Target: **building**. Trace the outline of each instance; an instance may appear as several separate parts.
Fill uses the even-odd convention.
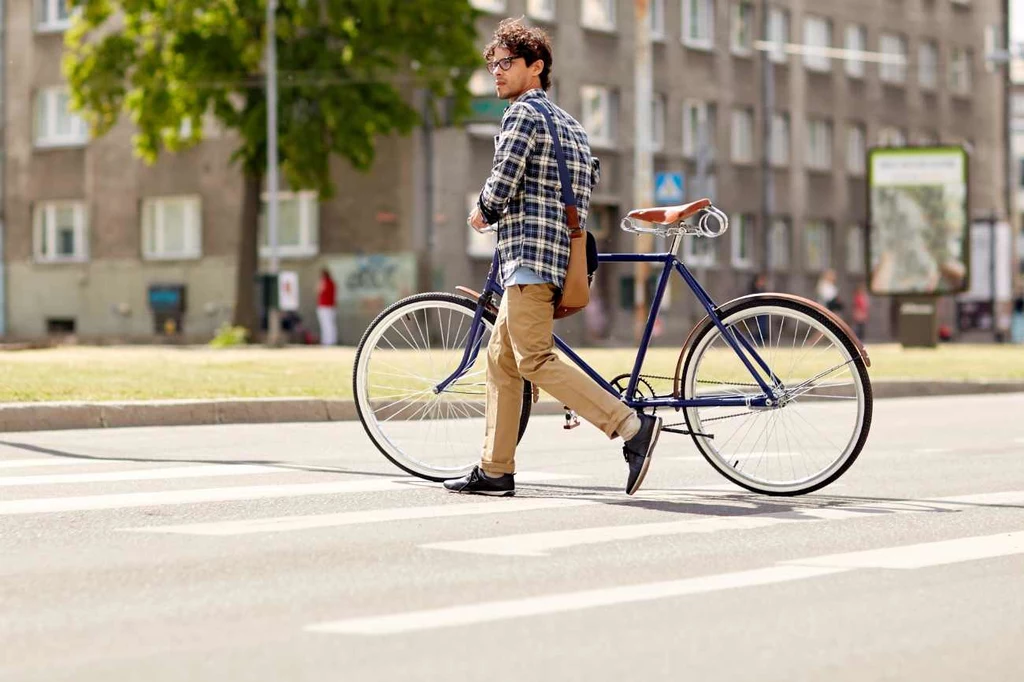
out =
[[[731,231],[718,240],[688,240],[683,257],[718,301],[746,293],[770,243],[771,287],[811,296],[821,271],[835,268],[842,293],[864,279],[865,156],[868,146],[937,143],[965,144],[970,150],[971,213],[980,216],[1008,216],[1002,78],[984,68],[985,31],[1003,20],[998,0],[785,0],[769,3],[734,0],[652,0],[654,171],[681,174],[687,199],[707,194],[731,216]],[[68,108],[59,67],[65,18],[57,0],[6,3],[3,197],[7,337],[29,338],[72,329],[83,337],[148,337],[160,326],[146,302],[150,284],[185,285],[187,305],[181,329],[188,338],[207,338],[230,311],[242,180],[227,164],[233,141],[210,126],[202,146],[147,167],[131,158],[129,125],[92,142]],[[459,283],[477,287],[487,272],[491,246],[467,228],[464,217],[490,167],[496,128],[489,76],[482,69],[471,82],[480,98],[472,125],[422,129],[408,139],[382,139],[375,170],[364,176],[337,165],[338,197],[322,203],[309,194],[286,195],[281,218],[286,269],[299,271],[304,317],[312,321],[313,290],[321,266],[340,273],[342,341],[353,344],[380,305],[419,284],[450,290]],[[633,3],[629,0],[471,0],[484,13],[479,22],[481,46],[502,16],[524,16],[548,29],[556,43],[552,98],[586,125],[603,170],[589,224],[605,250],[633,250],[634,238],[617,227],[634,202]],[[585,316],[563,322],[570,337],[632,338],[634,274],[631,266],[603,267],[594,286],[605,314],[584,334]],[[775,106],[770,112],[771,214],[762,220],[765,111],[761,26],[766,25]],[[678,284],[657,343],[677,343],[703,312]],[[877,300],[869,333],[878,339],[892,334],[887,301]],[[905,57],[904,65],[855,58],[860,51]],[[415,263],[433,263],[430,273],[417,280]]]

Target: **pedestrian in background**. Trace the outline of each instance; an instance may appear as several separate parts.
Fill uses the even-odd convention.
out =
[[[852,319],[854,323],[854,329],[856,334],[859,339],[863,340],[865,337],[867,325],[869,318],[869,310],[870,306],[866,286],[862,284],[857,287],[852,300]]]
[[[332,346],[337,344],[336,288],[335,283],[327,269],[322,268],[318,289],[317,315],[320,331],[320,343],[324,346]]]
[[[817,284],[816,293],[818,302],[825,306],[829,310],[837,313],[842,310],[843,305],[839,297],[838,289],[836,283],[836,274],[833,269],[828,269],[822,272]]]
[[[765,315],[760,315],[756,317],[756,325],[758,338],[752,339],[755,343],[763,345],[770,335],[769,326],[769,318]],[[762,272],[756,274],[752,280],[749,293],[752,295],[767,293],[767,275]]]

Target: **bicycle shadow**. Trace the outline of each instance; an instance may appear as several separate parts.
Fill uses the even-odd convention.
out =
[[[532,484],[516,488],[517,498],[552,499],[584,499],[614,507],[641,509],[676,514],[715,517],[766,516],[797,519],[826,520],[829,512],[856,514],[860,516],[884,516],[896,513],[954,513],[972,509],[1009,509],[1024,510],[1024,503],[973,502],[950,499],[919,499],[892,497],[825,494],[812,494],[795,497],[771,497],[752,492],[694,488],[688,489],[663,489],[642,491],[634,497],[627,497],[621,489],[607,486],[572,486],[561,484]]]

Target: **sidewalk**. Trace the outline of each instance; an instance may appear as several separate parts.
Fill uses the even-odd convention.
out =
[[[352,399],[301,398],[127,401],[16,403],[0,403],[0,431],[7,432],[129,427],[304,422],[348,421],[358,419]],[[935,396],[1024,392],[1024,381],[986,382],[951,381],[881,381],[871,382],[875,399]],[[551,415],[561,413],[561,405],[545,395],[541,401],[533,406],[533,415]]]

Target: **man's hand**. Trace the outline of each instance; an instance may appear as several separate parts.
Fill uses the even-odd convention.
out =
[[[478,206],[472,210],[472,211],[468,218],[468,222],[475,230],[480,231],[488,227],[487,223],[483,217]]]

